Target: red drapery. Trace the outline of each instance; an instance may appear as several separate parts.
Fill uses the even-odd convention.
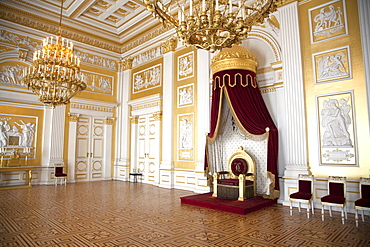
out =
[[[278,146],[278,131],[272,119],[264,102],[256,80],[256,75],[254,72],[246,70],[235,69],[235,70],[220,71],[213,75],[213,90],[211,114],[210,131],[207,138],[207,142],[212,142],[217,136],[219,121],[221,114],[221,106],[224,93],[234,118],[238,125],[242,130],[254,135],[262,135],[266,134],[266,128],[269,128],[268,139],[267,164],[267,171],[271,172],[275,177],[275,190],[279,190],[279,184],[277,170]],[[206,166],[208,166],[207,159],[206,157]]]

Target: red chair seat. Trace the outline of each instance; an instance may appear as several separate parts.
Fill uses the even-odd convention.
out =
[[[332,195],[329,195],[322,197],[321,200],[323,202],[333,203],[344,204],[346,200],[345,197],[341,196]]]
[[[67,174],[55,174],[55,177],[60,177],[67,176]]]
[[[312,194],[311,193],[301,192],[298,192],[291,194],[290,197],[291,198],[297,199],[310,200],[312,196]]]
[[[355,201],[355,206],[368,207],[370,207],[370,199],[368,198],[362,198],[360,199]]]

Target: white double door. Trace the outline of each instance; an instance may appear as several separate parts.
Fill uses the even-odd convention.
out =
[[[144,175],[140,179],[144,182],[153,184],[158,182],[159,176],[159,168],[160,138],[159,134],[160,130],[159,122],[153,114],[149,114],[145,115],[138,116],[137,129],[135,134],[136,144],[136,161],[131,168]]]
[[[88,181],[101,180],[103,179],[104,163],[104,118],[94,117],[86,115],[81,115],[78,120],[77,127],[76,155],[75,176],[77,182],[82,181]]]

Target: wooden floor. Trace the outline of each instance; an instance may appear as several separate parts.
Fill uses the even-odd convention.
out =
[[[334,212],[333,218],[326,217],[325,222],[321,220],[320,210],[316,210],[312,218],[307,219],[305,212],[299,214],[295,208],[293,216],[289,216],[289,207],[277,205],[246,215],[240,215],[213,210],[180,203],[179,197],[194,194],[188,191],[163,189],[147,184],[116,181],[102,181],[98,182],[68,184],[64,186],[35,186],[25,189],[4,190],[0,192],[0,246],[187,246],[370,246],[370,220],[367,216],[364,223],[360,221],[359,227],[355,227],[354,214],[349,214],[346,222],[342,226],[339,212]]]

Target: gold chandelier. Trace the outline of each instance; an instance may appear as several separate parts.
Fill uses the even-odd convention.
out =
[[[246,38],[253,25],[264,22],[264,19],[268,17],[270,13],[276,11],[276,0],[201,0],[197,1],[193,0],[188,1],[184,0],[142,0],[147,6],[147,10],[151,11],[155,17],[165,24],[170,24],[175,28],[178,36],[186,45],[211,51],[220,50],[225,47],[230,47],[234,44],[240,44],[242,40]],[[177,5],[178,13],[177,18],[171,14],[170,8]]]
[[[46,37],[43,41],[43,45],[42,49],[35,51],[33,57],[33,65],[23,70],[23,77],[21,81],[23,83],[34,93],[38,95],[38,100],[46,105],[54,107],[60,105],[65,105],[70,103],[70,99],[80,92],[86,89],[86,85],[84,76],[80,71],[80,59],[74,55],[72,42],[66,39],[61,37],[61,28],[62,18],[63,0],[61,0],[61,7],[58,36]]]

